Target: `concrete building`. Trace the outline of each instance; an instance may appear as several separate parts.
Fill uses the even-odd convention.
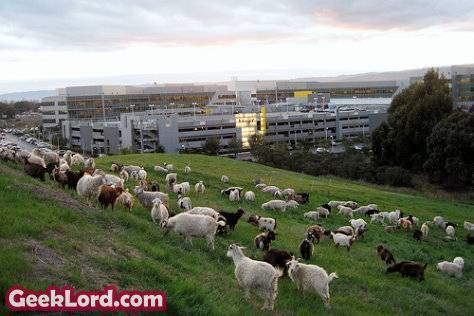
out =
[[[474,109],[474,66],[451,66],[451,82],[453,101],[455,107],[460,108],[467,110],[471,110]]]
[[[63,127],[73,149],[87,152],[102,153],[117,153],[122,149],[127,149],[134,152],[153,152],[161,145],[166,152],[175,152],[185,149],[189,150],[200,149],[208,137],[217,137],[224,151],[232,139],[236,139],[244,148],[248,147],[250,136],[259,133],[263,136],[264,141],[269,143],[284,142],[293,145],[301,141],[313,141],[323,138],[329,138],[340,139],[368,135],[387,118],[386,110],[347,109],[337,108],[335,112],[311,112],[307,113],[291,110],[287,112],[267,112],[266,107],[262,107],[260,112],[207,114],[201,114],[189,115],[193,108],[172,111],[168,110],[156,110],[152,112],[125,113],[121,115],[120,121],[111,122],[77,121],[78,120],[64,122]]]
[[[217,137],[224,150],[233,138],[247,148],[251,136],[257,133],[262,134],[266,142],[285,142],[293,144],[303,140],[315,141],[320,138],[342,138],[368,134],[386,118],[386,111],[398,87],[396,81],[368,82],[338,82],[332,83],[281,81],[240,81],[234,80],[226,85],[155,85],[150,87],[128,86],[101,86],[67,87],[64,92],[68,115],[68,119],[62,123],[61,130],[64,137],[68,139],[72,148],[81,151],[97,153],[116,153],[123,149],[138,152],[154,152],[161,146],[167,152],[200,149],[208,137]]]
[[[146,87],[136,86],[106,85],[69,87],[65,88],[65,94],[69,117],[70,119],[102,121],[106,120],[111,121],[119,119],[121,113],[126,113],[135,111],[140,112],[150,110],[157,108],[176,107],[186,107],[193,106],[202,107],[209,103],[211,99],[217,91],[222,91],[226,90],[226,86],[216,85],[168,84],[166,85],[157,85]]]
[[[43,98],[39,108],[42,116],[42,124],[43,128],[48,129],[58,128],[62,121],[66,120],[68,117],[66,102],[64,96],[54,96],[48,97]]]

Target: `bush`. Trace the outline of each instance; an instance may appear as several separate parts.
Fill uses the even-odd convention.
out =
[[[205,154],[210,155],[218,155],[221,145],[220,147],[220,142],[218,138],[216,137],[208,137],[204,143],[203,146],[202,150]]]
[[[377,168],[376,176],[375,177],[377,183],[387,185],[398,187],[413,187],[412,176],[410,172],[400,167],[394,166],[396,167],[381,167]]]
[[[122,148],[120,151],[121,155],[125,155],[132,154],[132,150],[129,148]]]
[[[160,144],[160,145],[157,146],[155,152],[158,153],[164,153],[165,151],[164,147]]]

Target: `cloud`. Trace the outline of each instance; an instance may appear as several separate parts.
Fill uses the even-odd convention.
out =
[[[325,36],[321,28],[332,28],[344,30],[363,30],[384,31],[396,29],[408,31],[437,26],[461,25],[471,31],[474,24],[474,1],[383,1],[369,0],[347,1],[315,0],[219,0],[215,1],[195,0],[137,0],[131,1],[117,0],[113,1],[99,0],[16,0],[14,1],[0,1],[0,48],[13,48],[28,49],[32,48],[53,49],[110,50],[142,43],[150,43],[160,45],[197,46],[234,43],[233,42],[260,42]]]
[[[422,0],[406,1],[394,0],[384,1],[362,0],[357,1],[324,1],[323,5],[318,9],[313,10],[315,20],[321,23],[330,25],[341,28],[352,29],[384,31],[395,29],[409,31],[438,26],[447,26],[461,22],[468,22],[471,26],[474,22],[474,2],[470,0],[452,1],[440,0],[442,1]],[[310,1],[302,1],[308,10],[314,9],[314,4]]]

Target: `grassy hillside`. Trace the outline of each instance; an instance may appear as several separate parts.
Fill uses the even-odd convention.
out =
[[[166,236],[150,221],[149,213],[137,204],[131,215],[120,210],[106,211],[89,208],[72,192],[59,190],[52,181],[44,184],[26,177],[15,166],[0,164],[0,216],[0,295],[12,284],[19,283],[28,286],[41,288],[52,283],[60,285],[66,283],[85,289],[98,288],[110,283],[129,289],[162,289],[167,292],[169,311],[173,314],[259,314],[262,303],[258,300],[245,301],[235,279],[233,262],[226,255],[227,246],[234,242],[247,247],[246,254],[259,260],[263,255],[253,247],[253,239],[259,230],[244,222],[240,222],[233,233],[223,237],[217,237],[215,252],[208,252],[204,240],[195,240],[191,250],[184,247],[182,238],[171,233]],[[474,250],[463,241],[449,242],[441,241],[445,234],[440,229],[432,228],[428,240],[418,243],[411,238],[411,233],[384,234],[382,227],[369,224],[369,231],[364,240],[356,242],[349,254],[345,249],[336,249],[330,240],[324,240],[315,247],[315,255],[310,262],[340,275],[330,286],[332,306],[331,314],[438,314],[467,315],[474,309],[474,302],[467,295],[474,290],[473,268]],[[204,180],[206,191],[202,197],[190,194],[194,206],[206,206],[233,211],[240,205],[249,213],[256,213],[277,218],[279,236],[273,247],[298,252],[297,248],[310,221],[303,219],[302,214],[329,200],[355,200],[361,204],[376,203],[384,210],[399,208],[424,220],[440,215],[461,225],[464,220],[474,221],[474,205],[452,200],[434,199],[419,195],[325,177],[313,177],[240,161],[196,155],[145,154],[107,157],[97,160],[98,168],[108,169],[111,162],[144,165],[150,178],[159,180],[160,186],[164,185],[164,175],[155,173],[152,166],[166,161],[174,164],[179,173],[178,182]],[[253,189],[252,180],[258,177],[281,188],[291,187],[311,194],[311,203],[283,214],[261,211],[259,205],[272,197]],[[301,295],[288,277],[281,278],[274,313],[288,315],[306,315],[326,312],[319,297],[309,293]],[[398,274],[385,275],[385,266],[375,255],[375,246],[380,243],[388,245],[397,260],[415,260],[429,263],[424,282],[403,278]],[[257,201],[252,204],[246,202],[232,203],[220,196],[220,190],[228,186],[220,183],[222,173],[231,178],[229,185],[237,185],[256,192]],[[465,275],[458,280],[436,272],[435,263],[444,260],[451,260],[457,256],[465,257]],[[347,219],[333,213],[329,218],[319,222],[328,229],[348,224]],[[181,172],[187,163],[193,171],[188,176]],[[171,193],[171,206],[176,210],[176,197]],[[463,239],[464,231],[460,228],[457,235]],[[131,189],[135,183],[128,182]]]

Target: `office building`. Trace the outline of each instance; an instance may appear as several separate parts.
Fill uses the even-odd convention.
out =
[[[455,107],[467,110],[471,110],[474,109],[474,66],[451,66],[451,82],[453,101]]]

